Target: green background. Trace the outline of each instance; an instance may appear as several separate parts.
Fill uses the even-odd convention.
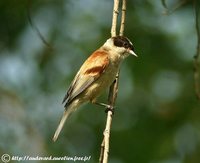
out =
[[[103,132],[105,126],[106,116],[102,108],[87,103],[83,106],[69,118],[57,142],[52,142],[52,138],[64,109],[61,103],[63,97],[71,81],[81,65],[87,57],[110,37],[110,31],[112,16],[113,1],[103,0],[45,0],[41,1],[35,0],[30,3],[24,0],[0,0],[0,155],[6,153],[12,156],[80,156],[91,156],[90,163],[98,162]],[[128,0],[127,5],[127,10],[125,34],[134,44],[135,52],[139,57],[130,57],[124,61],[121,67],[119,90],[112,126],[109,159],[109,163],[200,163],[200,104],[195,96],[193,84],[193,57],[196,52],[197,41],[194,12],[193,1],[189,1],[172,13],[167,15],[163,14],[165,9],[161,1],[151,0]],[[33,23],[40,31],[45,40],[50,44],[50,48],[42,42],[36,31],[32,28],[28,20],[27,9],[30,13]],[[182,1],[167,0],[167,5],[171,9]],[[98,101],[105,102],[107,98],[107,91]]]

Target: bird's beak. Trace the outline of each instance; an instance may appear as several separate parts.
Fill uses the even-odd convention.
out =
[[[130,49],[129,48],[128,53],[135,56],[135,57],[139,57],[135,54],[137,53],[134,53],[134,51]]]

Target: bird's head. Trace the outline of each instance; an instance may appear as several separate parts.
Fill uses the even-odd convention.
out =
[[[112,37],[108,39],[104,45],[104,46],[109,47],[110,50],[113,51],[117,52],[122,58],[125,58],[130,55],[130,54],[136,56],[137,58],[137,55],[135,54],[132,42],[126,37],[122,36],[114,36],[116,37]]]

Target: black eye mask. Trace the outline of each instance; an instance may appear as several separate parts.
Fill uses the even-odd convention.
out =
[[[132,50],[134,50],[133,47],[133,46],[129,39],[125,37],[121,36],[115,36],[117,37],[113,37],[114,43],[115,46],[120,47],[124,47],[125,49],[129,49],[128,48]]]

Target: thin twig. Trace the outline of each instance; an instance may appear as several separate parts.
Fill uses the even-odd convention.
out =
[[[49,44],[41,33],[37,26],[33,23],[30,10],[31,8],[31,2],[33,1],[29,0],[28,0],[27,9],[27,15],[28,21],[30,24],[32,28],[37,34],[42,41],[48,48],[53,49],[51,45]]]
[[[196,0],[194,1],[195,15],[196,28],[197,36],[197,48],[196,55],[195,53],[193,64],[194,62],[194,86],[196,95],[199,100],[200,100],[200,77],[199,79],[200,71],[199,65],[200,51],[200,34],[199,19],[199,7],[197,2],[196,1]]]
[[[119,12],[119,11],[118,7],[119,9],[119,0],[114,0],[113,13],[112,23],[111,32],[111,37],[113,37],[117,35],[116,33],[117,25],[117,20]]]
[[[122,7],[122,13],[121,20],[120,31],[119,35],[122,36],[123,36],[124,32],[125,23],[126,13],[126,0],[123,0]]]
[[[104,136],[101,146],[101,149],[99,161],[101,163],[107,163],[108,161],[109,145],[110,129],[111,124],[112,120],[112,111],[108,111],[107,116],[106,126],[103,134]],[[113,10],[113,14],[111,30],[111,37],[113,37],[117,35],[116,32],[117,27],[117,23],[119,12],[119,0],[114,0]],[[113,101],[111,104],[111,94],[112,96],[114,91],[112,90],[114,87],[114,83],[117,83],[115,82],[114,81],[110,88],[109,93],[108,101],[110,106],[113,107],[115,102]]]
[[[105,144],[105,139],[103,137],[103,140],[101,144],[101,150],[100,155],[99,162],[102,163],[103,159],[104,152]]]
[[[162,13],[165,15],[167,15],[171,14],[177,10],[188,2],[188,0],[183,0],[179,2],[175,5],[173,5],[175,6],[171,9],[170,10],[166,4],[165,0],[163,0],[162,3],[165,9],[166,10]]]
[[[103,159],[103,163],[107,163],[108,161],[109,148],[110,136],[110,132],[112,121],[113,110],[114,106],[117,96],[118,89],[119,77],[119,71],[118,73],[115,80],[111,86],[109,91],[108,102],[111,107],[109,108],[112,110],[108,111],[107,116],[106,126],[104,132],[104,150]]]
[[[109,147],[110,132],[111,125],[112,121],[112,112],[110,111],[108,111],[107,116],[106,127],[103,134],[104,134],[104,144],[103,159],[103,163],[107,163],[108,161]]]
[[[166,0],[162,0],[162,4],[166,10],[168,10],[167,3],[166,5]]]
[[[102,163],[106,163],[108,162],[109,146],[110,131],[112,120],[112,118],[113,112],[109,110],[107,114],[107,117],[106,126],[103,134],[104,136],[101,146],[101,150],[99,162]],[[108,102],[111,107],[110,109],[113,110],[114,104],[116,100],[117,96],[118,89],[118,85],[119,81],[118,83],[119,78],[118,73],[116,77],[116,78],[112,85],[111,86],[109,91]]]
[[[101,146],[101,151],[99,161],[101,163],[107,163],[108,161],[109,148],[110,136],[110,132],[112,121],[113,110],[117,96],[118,91],[119,77],[119,70],[117,74],[115,80],[110,87],[108,99],[108,102],[110,106],[110,110],[108,111],[107,116],[106,126],[103,134],[104,136]],[[112,37],[116,36],[117,20],[119,12],[118,7],[119,9],[119,0],[114,0],[113,15],[111,31],[111,37]],[[122,0],[122,14],[120,28],[120,36],[123,36],[124,32],[125,21],[126,11],[126,0]]]

